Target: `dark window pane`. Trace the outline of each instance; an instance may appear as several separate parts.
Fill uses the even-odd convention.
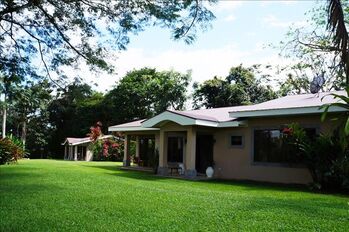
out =
[[[265,129],[261,130],[254,130],[254,162],[279,163],[302,163],[301,157],[297,155],[297,152],[288,135],[282,133],[282,131],[278,129]],[[316,138],[316,128],[306,128],[305,131],[307,135],[311,138]]]
[[[231,146],[242,146],[242,136],[231,136]]]

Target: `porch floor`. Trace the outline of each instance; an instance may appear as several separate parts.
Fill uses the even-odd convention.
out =
[[[205,175],[200,173],[198,175],[194,177],[188,177],[184,175],[180,175],[177,173],[173,173],[175,174],[170,175],[172,174],[164,175],[156,174],[157,176],[162,177],[177,179],[194,180],[208,180],[213,178],[209,178]],[[133,166],[121,166],[120,169],[123,170],[137,171],[153,173],[153,169],[149,167]]]
[[[165,177],[168,178],[177,179],[192,180],[197,181],[204,180],[208,180],[213,178],[209,178],[205,175],[200,175],[200,174],[194,177],[188,177],[184,175],[180,175],[176,174],[172,175],[161,175],[157,174],[157,176]]]
[[[153,168],[149,167],[133,166],[124,166],[120,167],[120,169],[125,170],[138,171],[149,172],[153,172]]]

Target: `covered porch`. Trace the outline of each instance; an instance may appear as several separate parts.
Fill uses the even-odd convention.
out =
[[[182,113],[169,111],[166,111],[148,120],[140,120],[114,126],[107,128],[111,132],[122,132],[125,136],[125,146],[124,151],[123,166],[127,167],[131,165],[130,142],[131,136],[136,142],[136,159],[142,160],[143,152],[142,143],[144,143],[144,138],[152,138],[154,142],[153,148],[148,146],[145,150],[153,150],[158,156],[157,174],[161,175],[181,175],[190,178],[194,178],[199,174],[204,174],[207,168],[213,166],[214,156],[213,158],[214,142],[215,144],[214,134],[217,129],[224,127],[238,127],[244,123],[232,120],[222,123],[210,117],[198,115],[194,116]]]
[[[64,160],[85,161],[91,161],[93,157],[93,152],[88,149],[88,145],[91,143],[90,138],[70,138],[68,137],[62,145],[64,146]]]

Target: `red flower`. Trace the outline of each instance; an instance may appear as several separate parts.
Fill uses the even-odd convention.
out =
[[[288,135],[292,135],[293,131],[293,129],[291,128],[284,128],[282,131],[282,133]]]

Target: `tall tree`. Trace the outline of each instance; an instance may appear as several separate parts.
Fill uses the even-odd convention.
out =
[[[245,68],[241,65],[231,68],[228,76],[224,79],[218,78],[216,77],[201,84],[194,84],[193,105],[194,108],[210,108],[254,104],[262,102],[276,98],[276,94],[271,87],[271,86],[263,84],[263,80],[269,76],[264,74],[259,70],[261,66],[257,65],[247,68]]]
[[[15,75],[12,71],[11,73],[6,73],[0,72],[0,98],[2,98],[1,103],[2,123],[2,138],[6,138],[6,129],[7,121],[8,107],[9,103],[16,97],[16,93],[19,92],[20,84],[22,80],[20,76]]]
[[[178,110],[183,109],[185,103],[187,99],[186,90],[190,80],[190,73],[183,74],[173,71],[167,71],[159,72],[151,68],[142,68],[144,69],[134,70],[127,73],[125,77],[122,78],[116,87],[106,94],[103,104],[109,117],[107,124],[114,123],[119,123],[137,119],[150,117],[167,109],[171,109]]]
[[[310,81],[317,76],[323,76],[326,81],[322,89],[323,91],[343,89],[348,83],[348,44],[349,7],[349,1],[329,0],[326,2],[319,2],[317,6],[307,14],[310,15],[307,26],[301,27],[295,27],[291,28],[287,35],[287,42],[281,42],[281,53],[288,58],[294,58],[294,62],[290,62],[289,66],[282,68],[293,76],[302,79],[306,78]]]
[[[348,1],[332,0],[328,0],[328,10],[327,8],[328,16],[328,22],[327,26],[332,34],[332,42],[335,48],[336,55],[340,55],[340,60],[339,64],[344,70],[346,78],[346,85],[349,86],[349,41],[348,30],[347,28],[349,23],[348,16],[349,12],[349,8]],[[344,5],[344,10],[342,9]]]
[[[51,78],[51,72],[55,72],[62,77],[62,71],[61,66],[68,66],[77,67],[81,59],[93,69],[112,71],[113,67],[107,63],[106,59],[111,50],[125,49],[129,41],[129,34],[143,31],[147,26],[156,25],[171,29],[173,39],[183,39],[188,43],[192,42],[195,38],[196,31],[207,27],[214,16],[205,6],[204,2],[200,0],[191,0],[181,1],[177,0],[163,1],[120,0],[4,0],[0,2],[0,64],[4,64],[2,69],[11,66],[29,70],[33,73],[40,74],[44,72]],[[217,0],[209,0],[208,3],[213,3]]]
[[[28,122],[32,119],[43,113],[46,111],[46,107],[48,103],[51,99],[51,95],[50,83],[46,80],[35,83],[28,83],[17,91],[16,96],[12,104],[13,110],[14,108],[12,117],[17,117],[17,124],[22,126],[21,135],[21,139],[24,146],[26,145],[26,141],[28,128]]]

